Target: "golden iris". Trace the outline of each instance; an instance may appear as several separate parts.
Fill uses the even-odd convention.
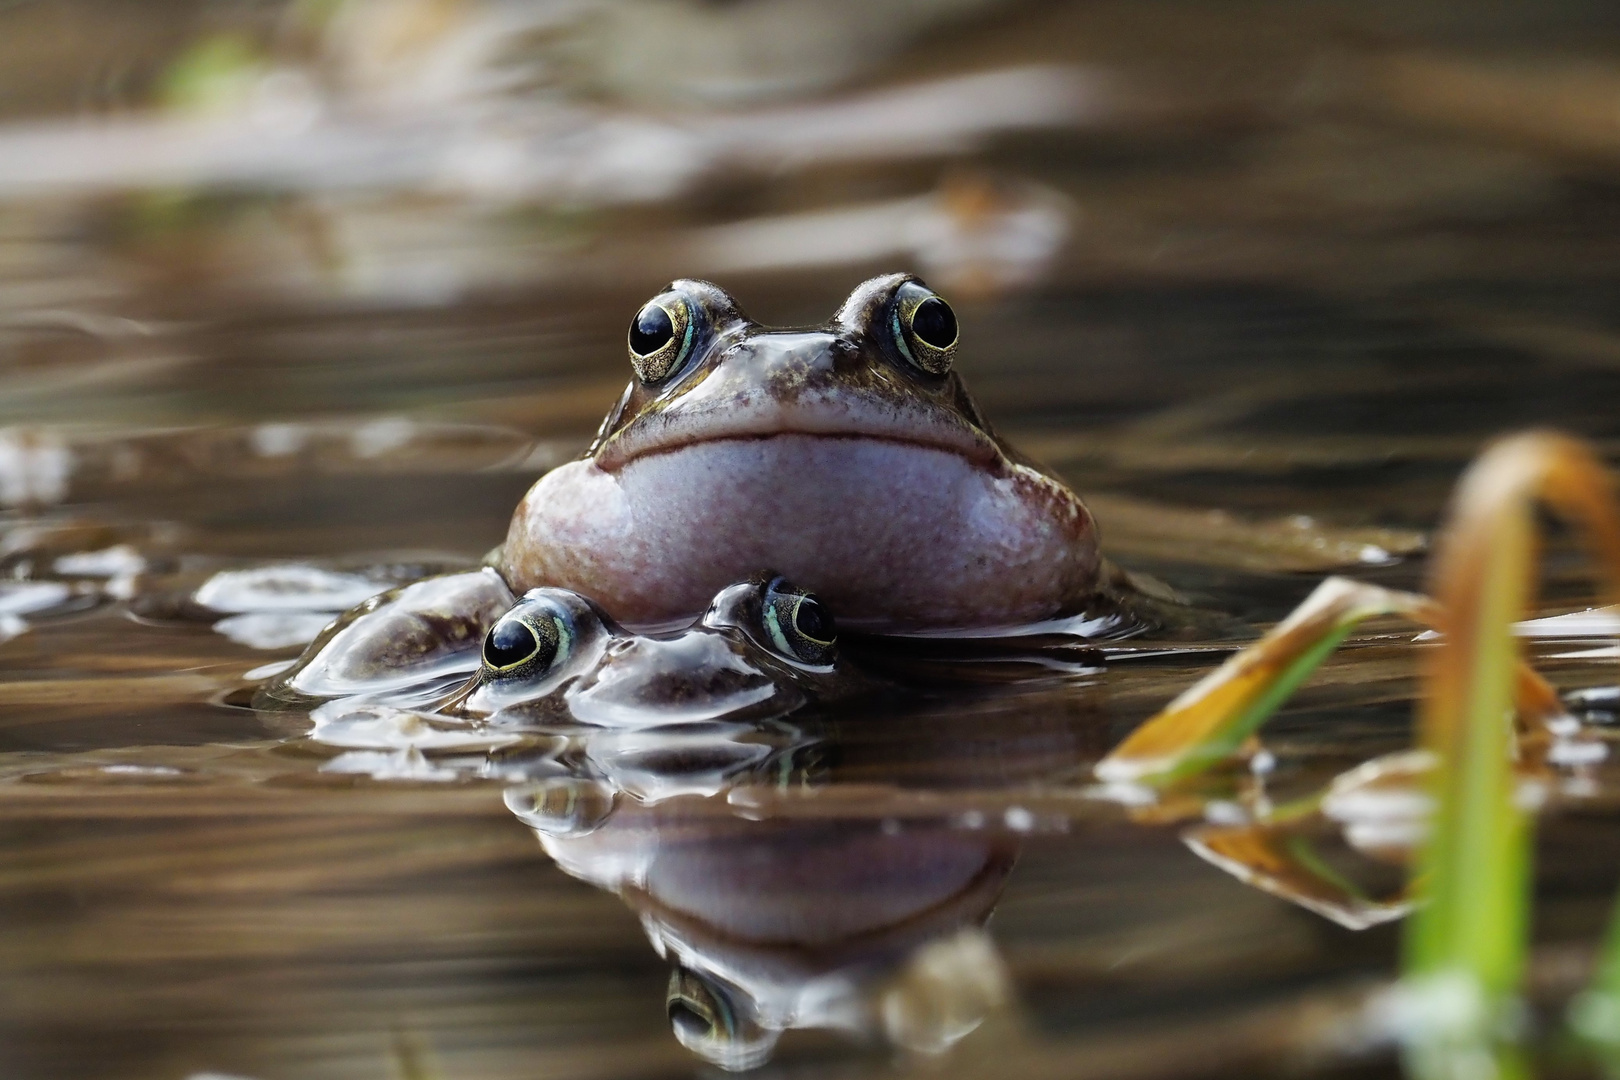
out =
[[[918,281],[904,283],[896,293],[893,308],[892,328],[897,348],[907,360],[920,369],[932,375],[942,376],[950,369],[959,338],[958,323],[953,310],[946,301]]]
[[[685,299],[675,294],[667,294],[649,302],[640,309],[630,323],[628,341],[631,364],[638,378],[646,384],[661,381],[680,369],[690,353],[694,334],[694,327],[690,307]]]

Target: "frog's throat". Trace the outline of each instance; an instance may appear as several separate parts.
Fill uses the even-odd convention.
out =
[[[884,630],[1012,626],[1052,617],[1074,597],[1089,592],[1096,574],[1095,527],[1082,503],[1061,483],[1023,465],[984,468],[955,453],[870,438],[830,438],[780,434],[773,438],[713,439],[676,452],[644,455],[611,474],[589,459],[572,462],[543,476],[518,507],[509,531],[503,570],[516,590],[550,583],[588,594],[621,622],[637,627],[701,613],[722,586],[769,566],[819,595],[847,627],[868,626]]]

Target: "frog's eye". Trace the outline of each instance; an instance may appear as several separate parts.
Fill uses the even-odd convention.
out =
[[[918,281],[904,283],[897,292],[894,300],[892,328],[897,348],[910,363],[929,374],[944,375],[952,364],[958,340],[958,326],[954,312],[947,302]]]
[[[814,595],[798,590],[781,578],[775,578],[766,586],[763,607],[763,622],[770,641],[780,654],[808,665],[823,666],[831,663],[836,653],[837,634],[831,614]]]
[[[775,1033],[762,1028],[734,1004],[725,988],[689,969],[677,968],[672,972],[666,996],[666,1008],[673,1032],[682,1045],[708,1060],[733,1070],[748,1068],[763,1063],[775,1042]]]
[[[670,293],[650,301],[640,309],[630,323],[628,341],[631,364],[642,383],[659,382],[680,369],[689,355],[694,335],[694,321],[689,303],[678,294]]]
[[[569,613],[552,603],[542,600],[524,603],[506,614],[489,630],[484,642],[482,654],[484,674],[487,678],[512,679],[546,674],[568,657],[574,636]]]

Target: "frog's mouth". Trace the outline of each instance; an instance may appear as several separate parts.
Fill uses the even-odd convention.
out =
[[[817,439],[875,441],[949,453],[984,468],[1007,463],[1000,446],[986,433],[951,411],[925,403],[899,404],[885,400],[850,399],[848,395],[781,401],[761,394],[717,401],[683,402],[666,410],[647,413],[611,436],[598,447],[594,456],[597,467],[612,473],[638,459],[720,441],[757,440],[788,436]]]

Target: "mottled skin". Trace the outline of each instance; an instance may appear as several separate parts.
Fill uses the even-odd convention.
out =
[[[743,611],[761,568],[772,567],[817,595],[841,624],[867,631],[996,631],[1079,613],[1108,589],[1090,512],[1061,481],[1017,454],[993,433],[950,366],[956,347],[954,315],[945,315],[949,341],[930,347],[916,321],[924,303],[950,309],[913,276],[874,277],[856,289],[828,325],[814,330],[767,330],[746,317],[727,293],[705,282],[679,280],[639,313],[631,335],[632,380],[583,457],[542,476],[516,508],[505,545],[485,570],[426,579],[370,600],[328,627],[293,668],[263,689],[266,703],[367,696],[482,715],[517,706],[602,724],[627,722],[648,710],[700,719],[756,713],[783,716],[810,675],[773,657]],[[581,621],[568,679],[504,700],[505,691],[478,673],[480,644],[502,616],[535,590],[549,591]],[[636,325],[646,312],[676,312],[663,367],[638,350]]]
[[[897,292],[918,279],[890,274],[857,287],[829,325],[813,330],[767,330],[746,317],[727,293],[705,282],[679,280],[660,298],[691,311],[690,353],[662,379],[633,379],[584,456],[541,477],[516,509],[497,566],[514,591],[552,584],[589,595],[625,624],[645,627],[694,616],[723,585],[770,565],[819,594],[844,625],[874,632],[1012,627],[1079,611],[1096,592],[1099,564],[1094,523],[1083,503],[1060,480],[1015,453],[990,430],[954,370],[934,373],[909,360],[897,336]]]
[[[489,627],[517,601],[496,572],[485,570],[436,576],[381,593],[338,617],[310,644],[294,666],[273,681],[268,689],[285,698],[325,699],[362,694],[385,694],[461,677],[478,664],[479,649]]]
[[[290,668],[266,684],[255,700],[261,708],[347,698],[512,724],[587,724],[608,728],[719,722],[756,722],[790,714],[810,703],[839,697],[864,684],[862,678],[845,666],[834,643],[806,654],[791,628],[774,636],[765,614],[772,597],[804,595],[781,580],[762,577],[721,588],[699,621],[656,636],[628,633],[588,599],[567,590],[541,587],[515,599],[495,571],[486,569],[426,579],[379,595],[335,620]],[[491,663],[492,627],[512,619],[558,627],[566,643],[542,662],[503,672]]]

